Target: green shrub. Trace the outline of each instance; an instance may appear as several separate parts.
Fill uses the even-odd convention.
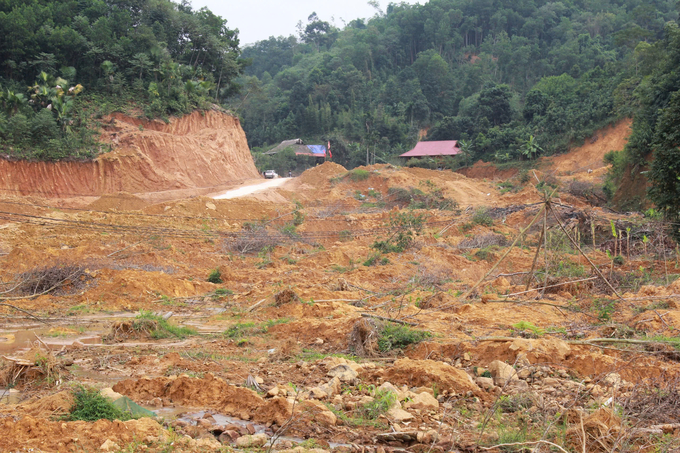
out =
[[[387,412],[396,402],[396,395],[392,392],[388,390],[383,391],[377,391],[373,400],[357,408],[357,413],[362,417],[370,420],[374,420]]]
[[[223,281],[221,277],[221,272],[217,269],[213,269],[210,273],[207,279],[207,281],[211,283],[218,284],[223,283]]]
[[[432,336],[430,332],[415,330],[403,325],[392,323],[386,323],[379,332],[378,345],[380,352],[387,352],[394,349],[402,349],[411,344],[418,343]]]
[[[371,173],[367,170],[361,169],[355,169],[353,170],[352,170],[347,173],[347,177],[354,182],[356,182],[366,180],[370,177]]]
[[[75,401],[70,414],[67,419],[73,421],[79,420],[86,421],[96,421],[101,419],[125,421],[131,419],[130,414],[122,411],[113,405],[111,400],[101,395],[97,389],[80,386],[73,391]]]
[[[393,232],[385,240],[375,241],[371,247],[383,253],[395,252],[400,253],[412,246],[415,240],[415,235],[418,235],[423,229],[427,218],[425,214],[416,215],[410,212],[403,213],[391,213],[389,221],[383,226],[389,231]]]
[[[493,226],[493,219],[489,213],[487,208],[482,207],[477,209],[474,214],[471,220],[475,224],[489,227]]]
[[[138,316],[134,320],[132,325],[133,329],[140,331],[146,331],[152,338],[157,339],[168,338],[172,337],[183,338],[198,333],[194,329],[187,327],[181,327],[170,324],[167,320],[160,316],[154,314],[149,311],[142,310]]]

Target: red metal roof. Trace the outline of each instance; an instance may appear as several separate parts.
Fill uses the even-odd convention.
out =
[[[433,156],[456,155],[461,152],[457,145],[457,140],[450,140],[448,141],[422,141],[417,143],[415,148],[407,152],[400,155],[400,157],[414,157]]]

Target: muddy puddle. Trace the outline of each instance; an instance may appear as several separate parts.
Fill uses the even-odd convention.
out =
[[[78,341],[83,344],[93,345],[102,343],[101,335],[93,334],[85,334],[75,333],[71,335],[67,333],[60,333],[56,334],[47,329],[37,329],[33,330],[20,330],[16,331],[0,332],[0,354],[6,355],[29,350],[35,342],[40,341],[51,349],[59,349],[65,346],[69,346]]]
[[[197,411],[184,407],[161,408],[145,407],[158,415],[158,417],[168,420],[180,420],[194,426],[198,424],[198,420],[210,417],[214,420],[213,426],[218,427],[236,426],[247,430],[249,425],[252,434],[257,434],[264,433],[271,437],[274,445],[285,442],[301,443],[305,441],[303,438],[291,436],[275,436],[271,429],[264,425],[242,420],[237,418],[209,411]],[[350,444],[338,443],[329,442],[330,449],[343,446],[350,447]]]
[[[22,393],[19,391],[14,389],[0,388],[0,404],[18,404],[22,399]]]

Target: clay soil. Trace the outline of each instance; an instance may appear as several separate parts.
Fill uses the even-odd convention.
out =
[[[541,232],[545,184],[511,178],[512,189],[455,173],[375,165],[356,176],[335,163],[324,163],[264,195],[218,201],[204,196],[155,202],[142,194],[106,195],[81,208],[57,208],[55,198],[4,197],[1,203],[0,276],[2,281],[0,385],[7,389],[0,405],[0,451],[204,451],[252,449],[298,450],[383,452],[512,451],[678,451],[680,419],[680,367],[674,339],[680,326],[680,294],[675,246],[644,218],[614,214],[558,187],[552,206],[569,234],[579,241],[586,257],[575,250],[551,213],[546,220],[548,252],[541,251],[531,272]],[[157,413],[159,417],[127,421],[68,421],[74,389],[81,385],[109,389]],[[372,244],[397,238],[405,221],[422,215],[423,224],[405,250],[378,253]],[[192,329],[181,334],[156,335],[159,322],[142,322],[136,317],[154,312],[173,326]],[[399,343],[385,328],[428,332],[420,341]],[[552,164],[562,171],[578,172],[565,156]],[[587,259],[596,265],[616,293],[592,269]],[[511,250],[508,245],[537,218]],[[612,237],[611,224],[617,227],[619,241]],[[622,255],[615,265],[608,256]]]

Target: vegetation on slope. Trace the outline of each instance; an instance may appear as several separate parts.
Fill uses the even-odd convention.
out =
[[[464,141],[465,155],[447,164],[452,167],[480,158],[504,161],[533,158],[542,153],[561,152],[591,136],[599,128],[636,110],[630,97],[638,73],[650,55],[638,43],[653,42],[663,37],[664,23],[678,19],[675,3],[662,1],[618,0],[587,2],[549,2],[540,0],[471,2],[466,0],[433,0],[423,5],[392,4],[369,20],[353,20],[341,30],[313,14],[299,28],[299,37],[273,37],[244,49],[243,56],[253,60],[242,81],[245,88],[230,104],[240,112],[251,147],[263,147],[296,137],[323,143],[330,139],[335,162],[350,167],[366,163],[367,148],[372,161],[385,161],[411,148],[422,129],[429,129],[428,140],[457,139]]]
[[[207,108],[213,101],[218,103],[235,90],[234,78],[242,72],[237,32],[227,28],[225,20],[204,8],[194,11],[187,1],[178,4],[168,0],[0,0],[0,107],[0,150],[11,157],[49,159],[91,157],[102,149],[93,136],[97,118],[115,109],[124,109],[136,104],[149,118],[186,113],[198,108]]]

